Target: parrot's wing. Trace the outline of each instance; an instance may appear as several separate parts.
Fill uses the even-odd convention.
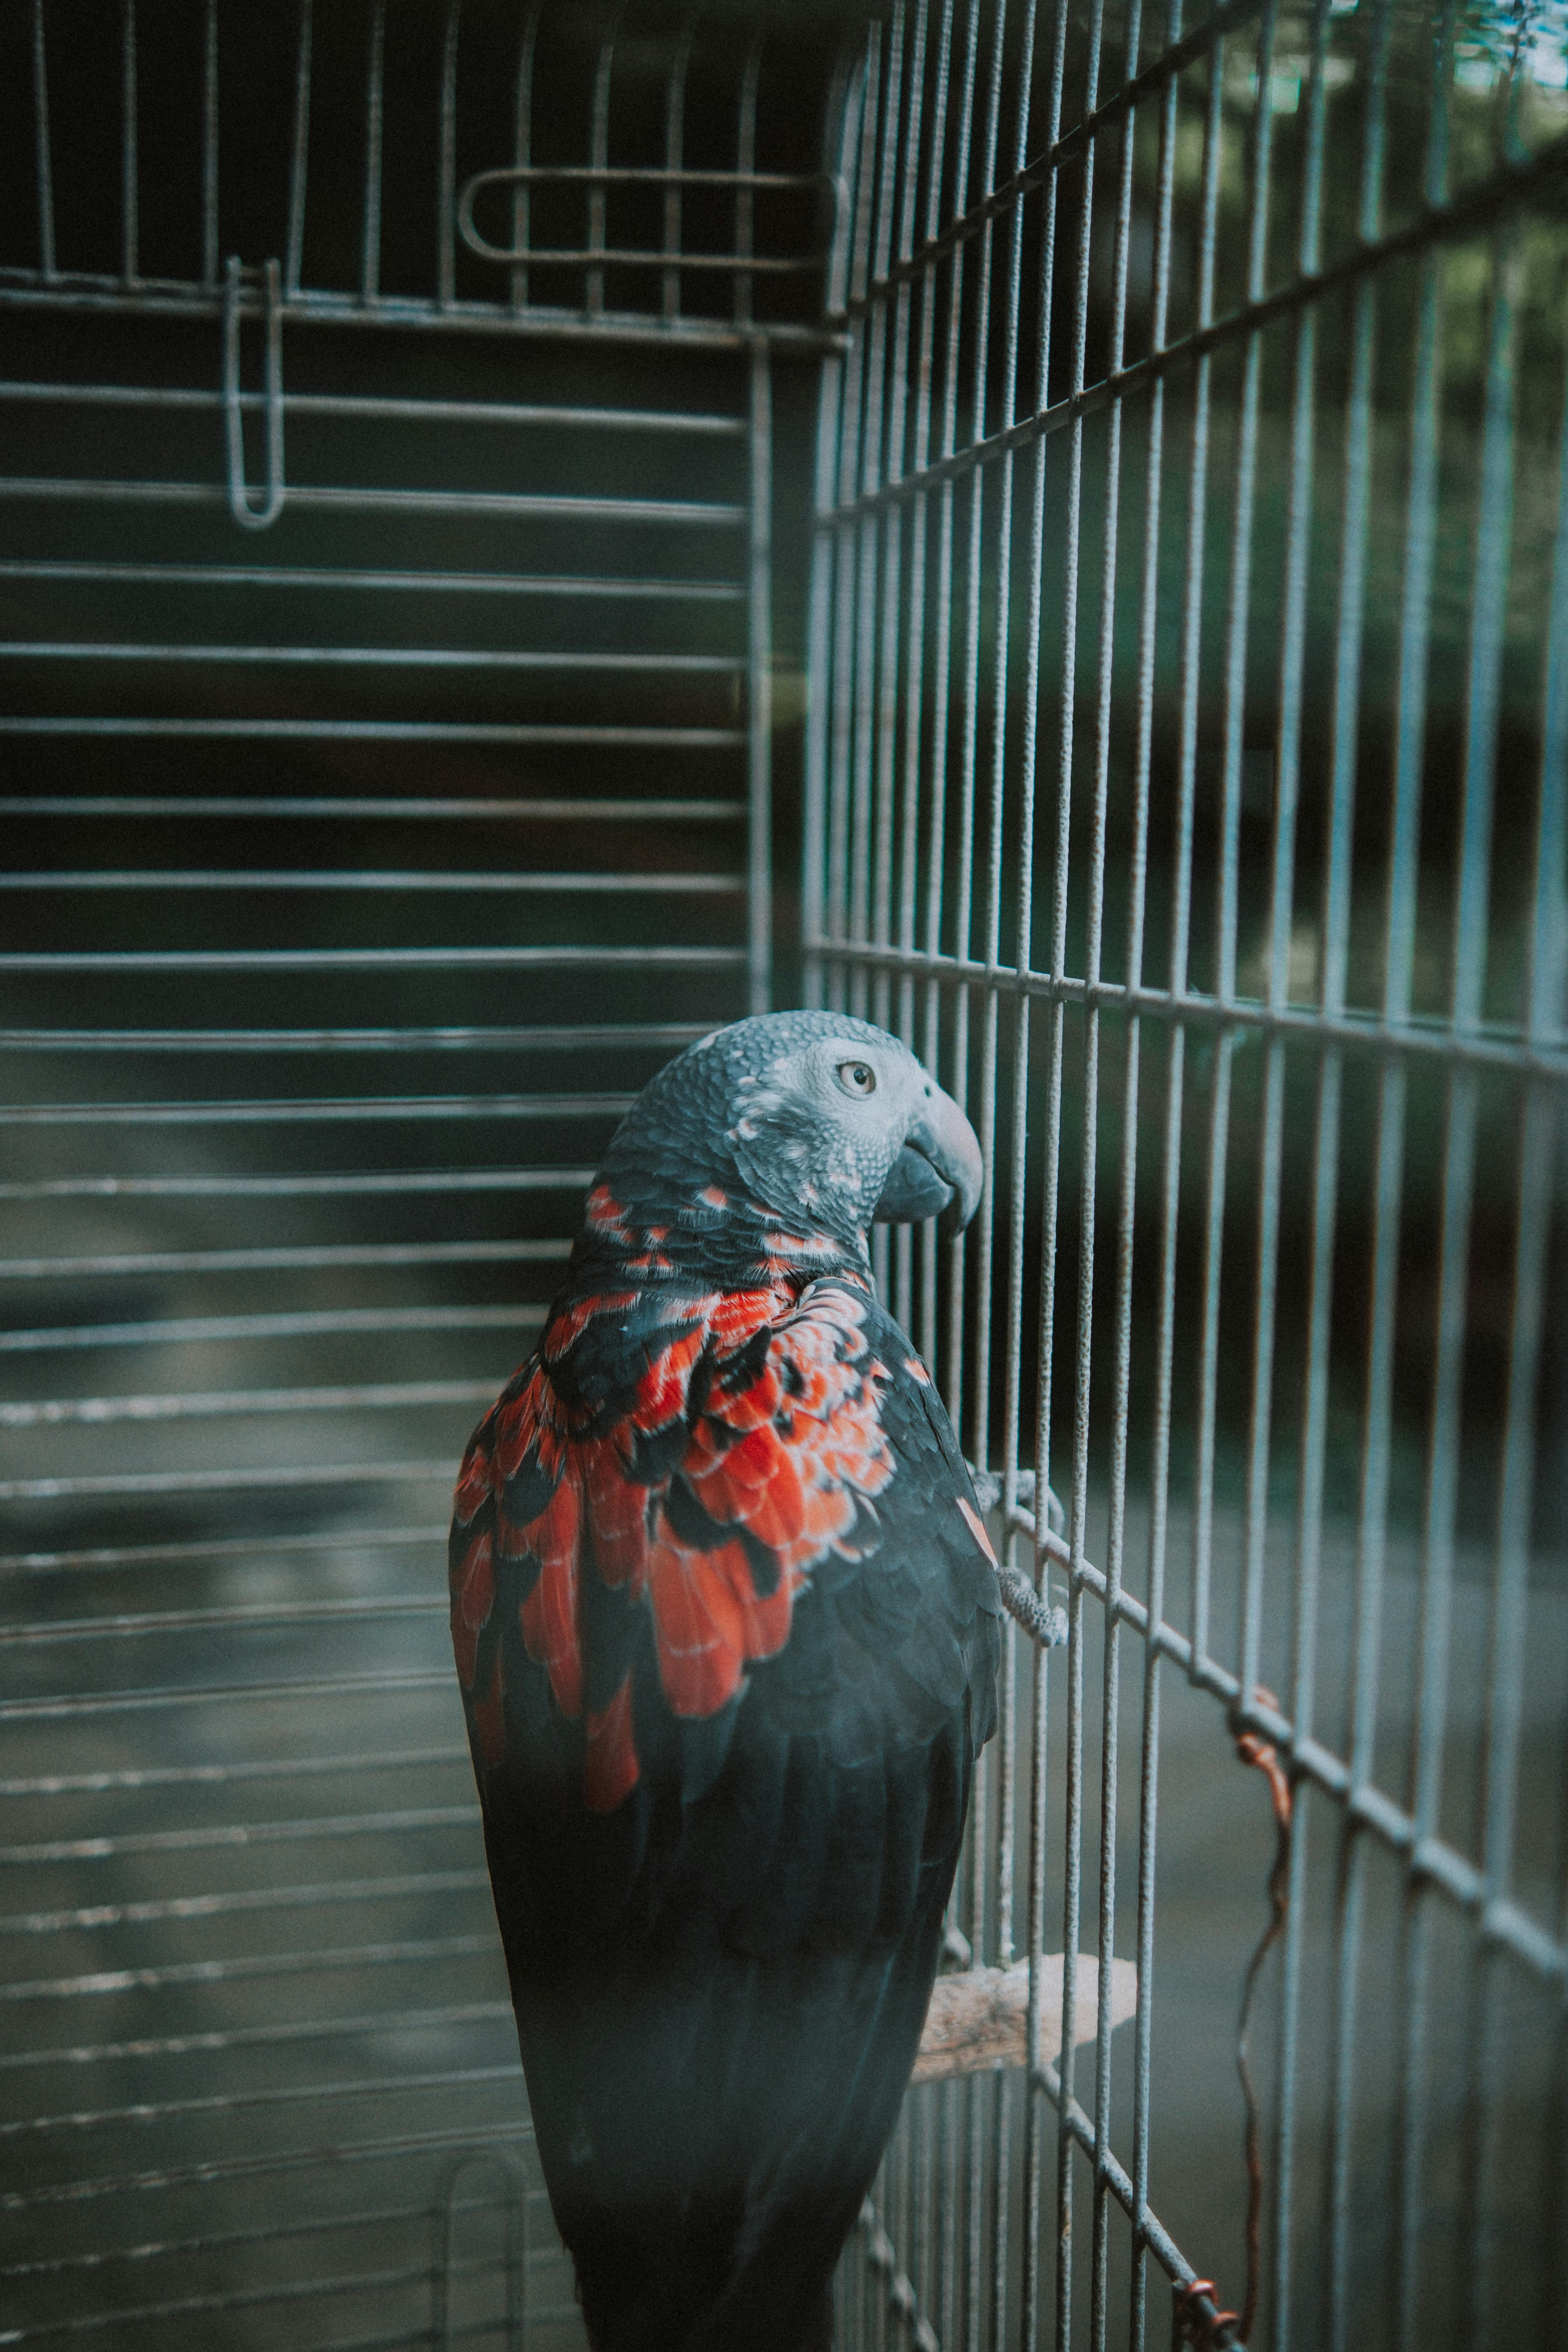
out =
[[[910,1344],[858,1284],[833,1277],[790,1301],[761,1292],[658,1308],[618,1296],[521,1372],[474,1441],[460,1486],[451,1560],[454,1633],[541,2154],[597,2339],[622,2341],[617,2311],[643,2312],[648,2346],[739,2341],[795,2349],[894,2120],[920,2034],[977,1754],[994,1722],[998,1606],[983,1528],[944,1413]],[[621,1367],[608,1393],[583,1372],[585,1349]]]

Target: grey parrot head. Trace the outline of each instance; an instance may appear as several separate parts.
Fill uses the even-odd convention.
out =
[[[963,1111],[898,1038],[854,1017],[824,1012],[795,1012],[757,1016],[710,1034],[661,1072],[628,1117],[605,1172],[634,1133],[664,1157],[679,1155],[689,1171],[711,1170],[721,1181],[733,1171],[750,1200],[785,1221],[806,1222],[852,1239],[874,1221],[902,1223],[939,1216],[952,1225],[967,1223],[980,1201],[984,1169],[978,1140]]]

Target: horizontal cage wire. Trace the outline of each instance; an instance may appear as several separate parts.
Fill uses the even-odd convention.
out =
[[[947,1941],[951,1965],[1012,1969],[1017,2039],[957,2077],[924,2059],[837,2284],[842,2346],[1203,2343],[1565,2343],[1567,1392],[1560,1348],[1568,546],[1563,208],[1568,183],[1568,36],[1555,3],[1228,0],[1217,6],[917,0],[858,12],[357,0],[249,12],[198,0],[5,0],[3,594],[4,1048],[5,1756],[6,2339],[374,2347],[584,2341],[532,2146],[446,1640],[439,1546],[461,1439],[538,1329],[599,1151],[645,1078],[711,1024],[800,993],[897,1028],[973,1115],[991,1172],[971,1237],[879,1236],[877,1278],[932,1363],[994,1505],[1011,1607],[1057,1650],[1011,1641]]]

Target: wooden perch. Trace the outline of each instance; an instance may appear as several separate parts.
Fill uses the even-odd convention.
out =
[[[1026,1960],[1006,1969],[981,1968],[938,1979],[933,1988],[911,2080],[917,2083],[998,2067],[1023,2067],[1026,2063],[1029,1969]],[[1053,2063],[1060,2055],[1064,1956],[1047,1955],[1039,1964],[1040,2017],[1040,2059]],[[1098,2030],[1098,1963],[1093,1957],[1080,1954],[1077,1967],[1075,2017],[1077,2043],[1093,2041]],[[1112,1960],[1110,2016],[1113,2028],[1133,2016],[1137,2000],[1137,1970],[1130,1961]]]

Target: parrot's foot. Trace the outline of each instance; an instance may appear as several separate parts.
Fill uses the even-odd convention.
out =
[[[1003,1497],[1005,1484],[1003,1474],[976,1468],[967,1465],[982,1512],[988,1513],[997,1507]],[[1025,1508],[1033,1508],[1037,1476],[1033,1470],[1019,1468],[1015,1478],[1015,1501]],[[1051,1534],[1060,1536],[1066,1528],[1066,1510],[1056,1492],[1047,1487],[1047,1526]]]

